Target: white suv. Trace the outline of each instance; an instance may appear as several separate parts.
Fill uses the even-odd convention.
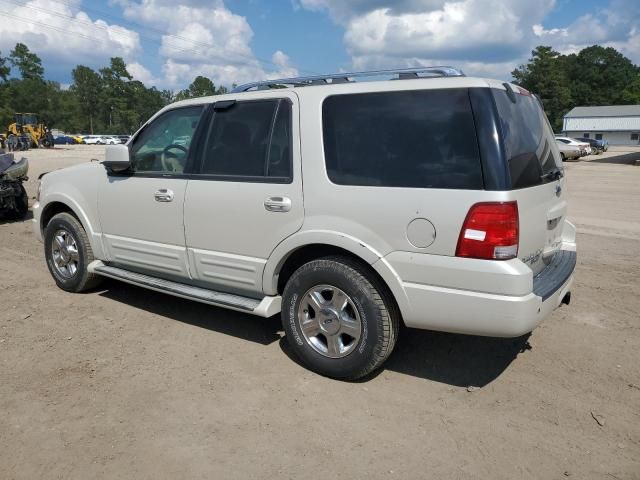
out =
[[[566,220],[567,206],[562,164],[555,139],[537,98],[519,86],[466,76],[450,67],[359,73],[266,81],[243,86],[229,94],[181,101],[162,109],[138,131],[127,145],[107,146],[106,160],[53,171],[42,178],[34,212],[35,232],[43,240],[48,267],[59,288],[77,293],[94,287],[104,276],[181,297],[266,317],[280,313],[289,345],[309,368],[335,378],[359,379],[380,366],[393,351],[400,326],[490,336],[520,336],[530,331],[563,302],[568,304],[576,259],[575,228]],[[364,75],[394,77],[388,81],[355,82]]]

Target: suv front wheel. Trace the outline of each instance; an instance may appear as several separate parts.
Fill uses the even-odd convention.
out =
[[[346,257],[325,257],[305,264],[295,271],[287,283],[283,295],[282,315],[283,327],[290,346],[303,363],[312,370],[332,378],[354,380],[365,376],[381,366],[392,352],[397,339],[400,320],[395,304],[383,285],[362,265]]]
[[[81,223],[72,215],[68,213],[59,213],[51,218],[45,229],[44,236],[45,256],[49,270],[56,283],[61,289],[71,292],[82,292],[95,287],[101,282],[101,277],[88,272],[87,267],[95,258],[87,235]]]

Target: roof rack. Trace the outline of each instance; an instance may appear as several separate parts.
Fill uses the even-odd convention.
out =
[[[248,83],[237,87],[232,90],[233,93],[244,92],[254,89],[259,90],[264,90],[274,88],[281,88],[286,85],[294,87],[317,85],[351,83],[353,78],[366,77],[385,76],[389,75],[396,76],[396,80],[421,78],[444,77],[458,77],[465,76],[461,70],[448,66],[434,66],[430,67],[425,67],[398,69],[380,70],[358,72],[338,73],[323,75],[266,80]]]

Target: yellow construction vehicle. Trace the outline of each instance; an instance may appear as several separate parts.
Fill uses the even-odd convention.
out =
[[[12,135],[21,143],[26,143],[30,144],[25,146],[27,148],[31,147],[36,148],[40,147],[51,148],[54,144],[52,135],[46,124],[38,121],[38,115],[31,113],[15,113],[15,122],[9,125],[5,134],[5,139],[9,139]]]

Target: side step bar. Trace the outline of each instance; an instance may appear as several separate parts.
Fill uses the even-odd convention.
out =
[[[249,313],[263,317],[269,317],[280,312],[281,306],[281,296],[266,296],[261,300],[210,290],[163,279],[104,264],[101,260],[95,260],[89,264],[87,268],[89,272],[160,292],[187,299],[216,306]]]

